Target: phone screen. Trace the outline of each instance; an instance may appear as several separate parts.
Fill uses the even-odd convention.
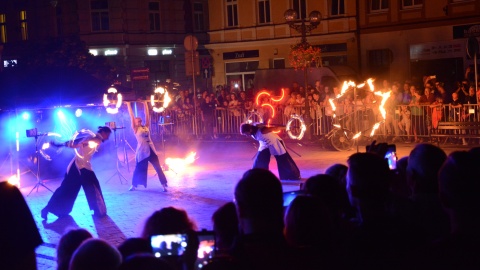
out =
[[[199,246],[197,254],[196,267],[196,269],[200,269],[204,267],[208,262],[211,259],[215,256],[215,235],[213,231],[200,231],[199,233],[198,231]]]
[[[185,252],[187,245],[187,234],[168,234],[166,235],[155,235],[151,237],[151,245],[153,252],[156,257],[173,256],[181,256]]]
[[[387,151],[386,156],[385,154],[385,159],[387,159],[388,165],[391,171],[392,170],[396,170],[397,168],[397,159],[396,152],[394,151]]]
[[[302,190],[298,190],[296,191],[284,192],[283,195],[283,205],[284,207],[288,207],[293,200],[298,195],[306,193]]]

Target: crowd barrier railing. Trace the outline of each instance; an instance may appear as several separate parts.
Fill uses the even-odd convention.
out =
[[[452,121],[456,122],[467,121],[480,121],[480,107],[476,104],[465,104],[458,108],[449,105],[442,104],[438,105],[402,105],[386,108],[386,116],[384,120],[378,108],[365,105],[337,105],[335,112],[330,106],[315,106],[310,108],[312,135],[321,136],[327,134],[332,128],[334,123],[340,124],[344,128],[348,129],[355,133],[360,131],[369,135],[374,123],[382,122],[375,135],[397,137],[405,139],[410,139],[414,137],[428,137],[435,131],[439,121]],[[240,133],[239,126],[248,120],[255,122],[265,121],[268,117],[273,124],[286,125],[293,115],[304,116],[305,108],[302,104],[295,106],[277,107],[274,114],[267,109],[261,107],[255,110],[248,110],[241,108],[226,108],[220,107],[215,110],[215,114],[211,122],[217,135],[222,135],[226,137],[236,136]],[[167,110],[161,114],[153,113],[151,118],[152,124],[152,134],[158,134],[164,132],[180,136],[184,135],[211,136],[213,131],[208,126],[211,121],[203,121],[201,110],[197,107],[196,114],[194,109],[186,110]]]

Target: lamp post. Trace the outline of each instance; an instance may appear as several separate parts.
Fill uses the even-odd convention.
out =
[[[296,10],[291,9],[287,9],[284,14],[285,21],[288,23],[289,27],[295,30],[301,34],[301,40],[300,44],[305,48],[309,45],[307,41],[306,34],[310,32],[317,27],[320,23],[322,16],[320,12],[315,10],[310,12],[308,19],[298,19]],[[305,62],[303,67],[304,73],[305,104],[305,114],[304,119],[306,127],[306,139],[311,140],[311,127],[312,120],[310,116],[310,108],[308,98],[308,67],[310,66],[310,62]]]

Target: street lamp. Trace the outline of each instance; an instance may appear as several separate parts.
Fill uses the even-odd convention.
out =
[[[308,19],[298,19],[297,16],[298,15],[296,11],[292,9],[287,9],[284,14],[285,21],[288,23],[289,27],[295,30],[301,34],[301,41],[300,45],[307,49],[309,45],[307,41],[306,34],[310,32],[317,27],[320,23],[322,16],[320,12],[316,10],[310,12]],[[306,139],[309,140],[311,139],[311,126],[312,120],[310,116],[310,108],[308,100],[308,67],[310,66],[310,62],[306,62],[303,67],[304,71],[304,78],[305,100],[305,113],[304,120],[307,128],[306,131]]]

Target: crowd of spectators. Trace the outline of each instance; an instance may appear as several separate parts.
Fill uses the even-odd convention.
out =
[[[322,174],[309,177],[290,204],[285,204],[282,184],[272,172],[262,169],[247,170],[235,185],[233,201],[222,206],[211,215],[218,253],[206,264],[202,264],[203,269],[474,269],[480,268],[480,234],[478,229],[480,224],[480,172],[474,169],[480,161],[480,148],[453,152],[447,156],[445,152],[435,145],[424,143],[416,145],[407,157],[401,159],[396,170],[391,170],[384,158],[386,145],[373,143],[368,152],[353,153],[344,164],[334,164]],[[91,235],[87,230],[77,229],[65,232],[57,247],[57,269],[93,270],[163,269],[198,269],[197,253],[199,246],[198,229],[186,211],[173,207],[166,207],[154,212],[146,221],[140,236],[128,239],[117,247]],[[42,242],[34,221],[22,195],[16,187],[2,181],[0,185],[0,213],[4,218],[0,225],[1,269],[36,269],[35,250]],[[175,248],[182,249],[182,255],[156,257],[151,238],[158,235],[185,235],[184,243]]]
[[[173,101],[168,110],[176,113],[178,118],[187,119],[195,113],[210,125],[201,126],[200,133],[204,133],[216,138],[220,131],[216,128],[229,122],[236,124],[238,119],[243,121],[252,112],[259,113],[265,123],[275,114],[274,123],[285,125],[293,114],[304,115],[307,102],[310,111],[309,116],[314,122],[315,134],[319,135],[328,133],[332,127],[333,121],[337,121],[343,126],[355,132],[370,130],[374,123],[384,120],[384,124],[380,130],[395,142],[424,142],[430,133],[435,132],[439,121],[480,121],[477,105],[480,101],[480,92],[475,85],[471,70],[467,69],[464,80],[454,82],[441,82],[434,76],[424,76],[420,79],[412,79],[400,81],[391,81],[378,79],[374,81],[375,90],[384,92],[391,91],[392,95],[385,104],[386,118],[382,118],[379,108],[382,97],[371,92],[366,87],[348,92],[340,98],[336,98],[340,92],[342,84],[336,85],[331,84],[323,85],[319,79],[312,85],[302,86],[297,81],[283,88],[283,99],[281,89],[252,89],[248,92],[220,85],[213,89],[206,90],[198,89],[196,97],[192,90],[179,90],[173,93]],[[255,98],[257,94],[266,91],[269,95],[264,95],[258,102]],[[275,112],[271,112],[269,107],[261,106],[266,103],[271,105]],[[328,99],[334,99],[335,111],[331,104]],[[214,110],[221,113],[211,114],[212,105]],[[206,107],[205,103],[212,104]]]

